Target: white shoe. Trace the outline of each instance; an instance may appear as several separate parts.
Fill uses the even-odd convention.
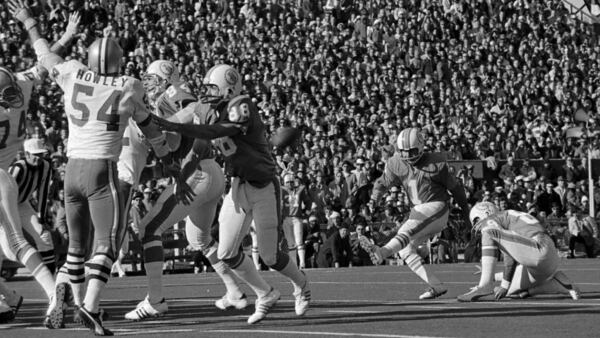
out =
[[[149,318],[154,318],[158,317],[163,316],[168,312],[168,307],[167,303],[164,298],[160,302],[155,304],[151,304],[147,296],[143,301],[139,303],[135,309],[125,314],[125,319],[135,321],[137,321]]]
[[[483,297],[489,295],[493,294],[493,287],[491,286],[487,287],[483,287],[475,286],[468,292],[466,294],[460,295],[457,298],[458,301],[463,302],[470,302],[477,301],[478,299]]]
[[[579,300],[580,298],[580,291],[577,287],[573,286],[572,287],[572,288],[568,290],[569,294],[573,300]]]
[[[294,294],[295,298],[295,311],[296,315],[300,316],[304,316],[308,309],[311,298],[311,292],[308,280],[306,280],[305,286],[297,293]]]
[[[365,236],[359,236],[359,242],[361,247],[369,254],[373,264],[378,265],[382,264],[384,260],[384,258],[381,253],[381,248],[370,241],[370,239]]]
[[[228,294],[225,294],[223,297],[215,302],[215,306],[220,309],[223,310],[227,310],[231,308],[234,308],[238,310],[241,310],[247,307],[248,303],[246,295],[244,294],[238,299],[234,299],[230,298]]]
[[[64,322],[65,313],[68,306],[65,300],[67,292],[67,283],[60,283],[55,286],[55,294],[52,298],[48,309],[45,317],[44,324],[47,328],[52,329],[63,328],[65,327]]]
[[[429,288],[429,289],[419,296],[419,299],[422,300],[430,299],[434,299],[443,295],[447,293],[447,289],[443,288],[444,289],[440,288],[436,289],[432,287]]]
[[[277,302],[280,299],[281,295],[279,291],[273,288],[272,287],[269,293],[263,297],[257,299],[255,303],[255,312],[247,320],[248,324],[253,324],[257,323],[266,318],[269,309],[273,307]]]

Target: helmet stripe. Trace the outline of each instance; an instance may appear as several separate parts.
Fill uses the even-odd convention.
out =
[[[417,129],[415,128],[411,128],[409,134],[415,135],[413,136],[415,137],[411,137],[409,136],[409,140],[412,141],[412,140],[416,140],[417,137],[416,132],[417,134]],[[416,146],[415,142],[410,142],[410,146],[411,148],[415,148]]]
[[[405,150],[409,150],[410,148],[410,129],[404,133],[404,148]]]
[[[106,61],[105,57],[107,44],[108,40],[107,38],[102,38],[100,46],[99,57],[99,63],[100,74],[106,74]]]

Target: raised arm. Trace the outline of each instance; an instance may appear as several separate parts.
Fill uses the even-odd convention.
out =
[[[189,137],[210,140],[227,136],[233,136],[243,132],[243,126],[239,124],[227,122],[220,122],[215,124],[209,125],[181,124],[171,122],[153,115],[152,118],[159,127],[163,130],[176,132]]]
[[[63,58],[52,52],[46,40],[41,35],[37,26],[37,21],[33,18],[29,9],[23,0],[9,0],[8,6],[13,16],[24,25],[25,28],[28,33],[40,65],[44,68],[49,71],[57,64],[64,62]]]

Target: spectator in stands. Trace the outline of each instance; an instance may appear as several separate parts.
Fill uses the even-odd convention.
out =
[[[583,210],[572,208],[572,215],[568,221],[568,228],[571,236],[569,240],[569,249],[570,251],[569,258],[575,258],[574,250],[576,242],[584,245],[587,257],[590,258],[594,258],[594,240],[592,226],[589,221],[585,220],[583,216]]]
[[[337,231],[327,238],[319,252],[317,260],[318,267],[333,267],[338,268],[351,266],[352,258],[352,248],[350,243],[348,229],[345,227],[339,227]]]
[[[553,205],[559,205],[562,209],[562,204],[560,196],[554,191],[554,186],[551,182],[547,182],[545,186],[545,191],[538,196],[537,195],[536,204],[539,211],[543,211],[547,214],[551,214]]]

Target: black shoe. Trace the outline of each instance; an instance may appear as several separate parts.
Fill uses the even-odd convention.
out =
[[[101,317],[101,313],[92,313],[85,309],[83,305],[76,311],[83,325],[88,328],[97,336],[114,336],[113,332],[103,327],[103,325]]]
[[[10,322],[15,319],[15,312],[12,310],[8,310],[10,311],[7,311],[0,313],[0,324],[2,324]]]

